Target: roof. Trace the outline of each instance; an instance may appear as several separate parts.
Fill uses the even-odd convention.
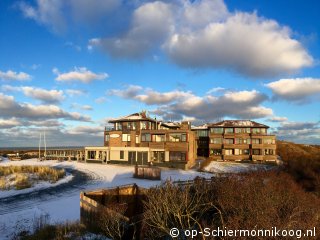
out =
[[[178,122],[161,122],[161,125],[165,126],[169,128],[179,128],[180,127],[180,123]]]
[[[255,122],[256,121],[246,120],[226,120],[216,123],[210,124],[209,127],[250,127],[265,128],[269,128],[269,126]]]
[[[208,123],[197,126],[192,126],[191,129],[194,130],[204,130],[208,129],[208,124],[206,124]]]
[[[110,123],[120,122],[135,121],[149,121],[156,122],[156,120],[147,116],[146,112],[142,112],[140,113],[134,113],[123,117],[111,119],[109,122]]]

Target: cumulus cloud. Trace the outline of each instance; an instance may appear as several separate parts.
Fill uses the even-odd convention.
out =
[[[66,82],[79,81],[83,83],[89,83],[95,80],[102,80],[107,78],[109,74],[105,73],[95,73],[91,71],[84,67],[75,67],[73,71],[68,72],[64,73],[60,73],[58,69],[56,68],[53,69],[53,74],[54,72],[57,76],[55,80],[59,81],[60,82]]]
[[[55,0],[42,1],[37,0],[35,5],[24,2],[19,4],[20,8],[25,16],[47,26],[55,32],[62,32],[70,22],[74,24],[73,28],[82,30],[83,25],[104,26],[105,31],[99,31],[96,38],[92,38],[88,43],[89,50],[97,47],[113,57],[134,59],[157,55],[162,51],[167,55],[172,62],[184,68],[226,69],[251,77],[265,77],[290,74],[298,71],[304,67],[313,66],[314,60],[300,41],[294,38],[290,28],[282,25],[275,20],[262,17],[255,13],[237,11],[233,12],[229,11],[223,0],[149,1],[144,1],[90,0],[73,0],[69,1]]]
[[[5,85],[1,87],[3,88],[1,89],[8,91],[19,91],[23,92],[24,95],[41,101],[41,102],[51,104],[55,103],[59,103],[64,100],[65,96],[64,98],[63,91],[61,90],[46,90],[41,88],[29,87],[30,86],[14,87],[9,85]]]
[[[15,72],[11,70],[9,70],[6,72],[0,71],[0,79],[5,80],[12,81],[20,81],[31,80],[32,77],[28,74],[23,72]]]
[[[72,0],[68,1],[60,0],[36,0],[35,4],[31,4],[26,1],[20,1],[17,5],[25,17],[34,20],[39,24],[48,27],[52,31],[59,34],[65,33],[68,29],[74,26],[81,27],[84,25],[91,26],[97,25],[98,21],[104,21],[121,6],[121,1],[115,0]]]
[[[34,147],[38,146],[39,142],[39,133],[45,131],[46,133],[47,146],[55,147],[64,146],[89,146],[87,145],[102,146],[103,144],[103,126],[98,129],[94,130],[89,127],[85,127],[79,126],[74,129],[74,128],[67,126],[62,125],[53,127],[46,125],[40,126],[35,125],[28,127],[22,127],[14,128],[0,129],[0,133],[2,137],[0,139],[0,145],[4,147],[10,147],[14,146],[21,147]]]
[[[113,57],[132,58],[140,58],[142,57],[155,46],[161,44],[173,29],[173,13],[170,4],[159,1],[156,2],[146,3],[136,9],[133,14],[132,24],[131,28],[123,37],[92,39],[89,42],[89,49],[96,46],[111,54]]]
[[[71,106],[71,108],[76,108],[82,110],[89,111],[93,110],[93,107],[89,105],[81,105],[77,103],[73,103]]]
[[[284,122],[288,121],[288,118],[286,117],[281,117],[275,116],[273,117],[272,117],[268,119],[267,120],[267,121],[272,122]]]
[[[113,95],[128,99],[135,98],[143,88],[143,87],[135,85],[129,85],[125,90],[113,89],[108,91],[107,94],[109,95]]]
[[[14,118],[4,119],[0,118],[0,129],[7,128],[11,128],[16,127],[21,125],[21,122],[17,119],[13,117]]]
[[[76,112],[67,112],[63,110],[57,106],[53,105],[34,105],[27,103],[22,103],[16,102],[13,96],[4,95],[3,93],[0,93],[0,117],[12,117],[30,119],[61,119],[79,121],[91,121],[90,117],[82,115]]]
[[[281,79],[277,81],[266,84],[266,86],[272,90],[275,99],[283,99],[285,100],[294,102],[301,103],[307,102],[310,98],[311,97],[317,95],[319,96],[320,92],[320,79],[308,78],[297,78],[295,79]]]
[[[319,123],[315,122],[283,122],[280,127],[277,128],[280,130],[297,130],[312,129],[317,128],[315,127],[319,126]]]
[[[126,58],[135,58],[144,56],[152,49],[163,49],[172,61],[182,67],[199,69],[200,68],[215,68],[228,69],[247,76],[256,77],[266,77],[293,73],[304,67],[312,66],[314,60],[300,42],[292,37],[292,32],[288,27],[282,26],[276,21],[263,18],[254,13],[236,12],[230,13],[222,0],[200,0],[196,1],[174,1],[170,3],[158,2],[145,3],[135,10],[132,19],[132,25],[128,32],[121,37],[96,38],[89,41],[89,49],[97,45],[112,56]],[[173,17],[171,12],[175,13]]]
[[[275,132],[275,133],[279,139],[300,143],[304,143],[304,144],[308,143],[313,144],[320,144],[320,127],[319,122],[284,122],[280,124],[280,125]]]
[[[182,8],[182,16],[181,18],[184,24],[186,24],[192,28],[202,28],[213,22],[218,22],[224,20],[229,14],[227,7],[222,0],[197,0],[192,2],[190,1],[184,1]]]
[[[165,47],[166,52],[175,63],[181,66],[189,68],[219,68],[230,69],[245,75],[256,77],[265,76],[272,76],[287,73],[292,73],[303,67],[312,66],[313,60],[298,41],[290,37],[290,30],[285,27],[281,27],[276,21],[268,20],[258,17],[255,13],[251,14],[245,13],[236,13],[227,18],[224,22],[214,22],[209,24],[204,28],[198,31],[176,33],[166,42]]]
[[[100,126],[79,126],[72,128],[66,131],[70,134],[77,135],[82,135],[88,134],[102,137],[103,135],[104,128]]]
[[[65,32],[66,28],[66,21],[63,15],[64,1],[62,0],[47,0],[45,1],[41,0],[37,0],[36,2],[36,6],[33,6],[25,2],[19,2],[18,6],[22,12],[25,17],[28,18],[35,20],[38,23],[44,25],[48,27],[53,31],[57,33]]]
[[[198,96],[188,91],[174,91],[161,93],[150,89],[144,89],[139,86],[130,86],[124,90],[111,90],[109,93],[123,98],[135,100],[146,104],[147,105],[155,105],[158,107],[151,111],[158,115],[162,116],[166,119],[180,120],[184,118],[196,118],[199,120],[211,120],[226,117],[243,118],[247,119],[267,117],[273,115],[272,109],[260,105],[269,98],[265,95],[255,90],[249,91],[229,91],[220,96],[207,95],[203,96]]]

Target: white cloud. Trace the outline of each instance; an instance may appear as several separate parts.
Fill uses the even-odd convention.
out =
[[[56,80],[60,82],[66,82],[79,81],[83,83],[89,83],[95,80],[102,80],[107,78],[109,74],[105,73],[95,73],[91,71],[84,67],[75,67],[73,71],[68,72],[64,73],[60,73],[58,69],[54,68],[53,70],[53,74],[54,73],[57,75]]]
[[[268,119],[267,120],[267,121],[272,122],[284,122],[288,121],[288,118],[286,117],[281,117],[275,116],[273,117],[272,117]]]
[[[80,121],[91,121],[90,117],[82,115],[76,112],[67,112],[57,106],[53,105],[34,105],[27,103],[22,103],[16,102],[13,96],[3,95],[5,94],[0,93],[0,117],[12,117],[28,119],[38,119],[38,120],[42,119],[46,120],[47,119],[60,119]]]
[[[53,31],[57,33],[65,32],[66,28],[66,22],[64,17],[63,14],[64,1],[62,0],[37,0],[36,3],[36,7],[30,5],[24,2],[20,2],[18,5],[20,9],[26,18],[29,18],[34,20],[38,23],[47,26]]]
[[[113,57],[130,58],[141,58],[155,46],[161,44],[173,29],[173,14],[171,5],[160,1],[156,1],[154,2],[146,3],[136,9],[133,14],[131,28],[123,37],[108,38],[100,39],[91,39],[88,46],[89,50],[96,46],[111,54]]]
[[[180,120],[184,118],[195,118],[199,120],[207,120],[211,121],[215,119],[226,117],[241,118],[249,119],[254,118],[259,118],[272,116],[273,112],[271,108],[267,108],[261,105],[267,98],[267,96],[255,90],[249,91],[227,91],[224,95],[220,96],[207,95],[203,96],[198,96],[188,91],[174,91],[162,93],[149,89],[144,89],[139,86],[130,86],[124,90],[111,90],[109,93],[123,98],[135,100],[150,105],[157,105],[156,109],[151,112],[162,116],[166,119]]]
[[[94,136],[102,137],[103,135],[104,128],[100,126],[79,126],[72,128],[66,131],[69,132],[67,133],[74,135],[84,134],[96,135]]]
[[[4,119],[0,118],[0,129],[5,128],[11,128],[16,127],[21,125],[21,122],[17,119],[16,118]]]
[[[74,89],[67,89],[66,92],[68,95],[72,97],[77,96],[81,96],[86,94],[86,92],[82,90]]]
[[[82,110],[89,111],[93,110],[93,107],[89,105],[81,105],[77,103],[73,103],[72,105],[71,103],[71,108],[76,108]]]
[[[281,139],[294,142],[308,144],[320,144],[320,127],[319,122],[284,122],[280,124],[280,125],[275,132],[275,133],[279,139]]]
[[[195,31],[176,33],[166,42],[165,47],[166,52],[175,63],[181,66],[195,68],[217,68],[230,69],[245,75],[256,77],[263,76],[272,76],[287,73],[292,73],[303,67],[312,66],[313,60],[298,41],[291,38],[289,29],[285,27],[281,27],[276,21],[260,18],[255,14],[237,13],[232,15],[222,22],[213,22],[209,24],[201,30]]]
[[[15,72],[11,70],[9,70],[6,72],[0,71],[0,79],[11,81],[11,80],[20,81],[31,80],[32,77],[28,74],[23,72]]]
[[[213,22],[217,22],[225,19],[229,14],[228,10],[225,4],[222,0],[197,0],[192,2],[188,1],[183,1],[183,9],[182,18],[183,24],[187,24],[190,28],[201,28]]]
[[[89,49],[95,46],[100,47],[114,57],[131,58],[144,57],[150,50],[162,48],[172,61],[182,67],[199,69],[200,68],[228,69],[247,76],[256,77],[274,76],[294,73],[304,67],[311,66],[314,61],[300,42],[292,37],[291,30],[285,26],[281,26],[278,22],[261,17],[254,13],[236,12],[230,13],[222,0],[199,0],[191,2],[187,1],[170,2],[172,3],[155,2],[143,4],[134,11],[131,27],[122,37],[96,38],[89,41]]]
[[[95,101],[97,104],[101,104],[107,101],[108,100],[104,97],[98,97],[100,98],[96,98]]]
[[[190,92],[178,91],[174,91],[161,93],[150,89],[151,90],[146,90],[145,94],[143,94],[135,96],[135,99],[142,102],[146,103],[148,105],[161,104],[165,104],[181,99],[186,99],[193,96],[194,95]]]
[[[64,100],[65,96],[64,98],[63,91],[61,90],[47,90],[40,88],[30,87],[26,86],[18,87],[14,87],[9,85],[5,85],[1,87],[3,88],[1,89],[8,91],[21,91],[26,96],[39,100],[44,103],[59,103]]]
[[[124,90],[113,89],[107,92],[108,95],[113,95],[128,99],[136,97],[138,94],[143,88],[143,87],[135,85],[130,85]]]
[[[276,99],[278,99],[277,98],[295,102],[302,103],[306,101],[311,97],[315,95],[319,96],[320,92],[320,79],[308,78],[298,78],[294,79],[281,79],[277,81],[266,84],[267,87],[271,89]]]

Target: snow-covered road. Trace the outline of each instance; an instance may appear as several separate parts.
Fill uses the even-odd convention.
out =
[[[4,161],[0,162],[0,166],[11,165],[44,165],[67,168],[75,171],[75,176],[78,176],[77,172],[84,173],[89,180],[72,185],[74,180],[69,182],[72,186],[66,189],[61,187],[62,185],[57,186],[49,190],[44,188],[38,192],[25,194],[16,196],[15,198],[20,198],[19,201],[8,198],[0,199],[0,239],[9,239],[12,233],[22,229],[31,230],[33,219],[41,215],[48,214],[52,222],[57,222],[74,220],[78,220],[80,215],[79,198],[80,191],[111,187],[127,184],[135,183],[140,186],[149,187],[159,184],[163,181],[170,179],[173,181],[180,180],[191,180],[198,176],[209,178],[212,174],[199,172],[190,170],[190,171],[167,169],[162,169],[162,181],[157,181],[138,179],[132,178],[134,166],[91,164],[75,162],[64,162],[50,161],[40,162],[34,159],[15,162]]]

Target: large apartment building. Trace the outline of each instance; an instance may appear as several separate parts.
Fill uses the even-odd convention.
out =
[[[237,161],[251,160],[254,161],[276,161],[276,142],[275,144],[276,137],[267,133],[269,127],[265,125],[253,121],[245,120],[227,120],[221,122],[210,124],[208,127],[210,143],[209,144],[209,157],[214,160]]]
[[[191,126],[190,122],[172,123],[174,122],[164,122],[148,117],[145,112],[142,112],[111,120],[109,123],[113,124],[113,127],[105,130],[104,137],[104,146],[109,148],[110,155],[109,159],[111,163],[146,164],[151,164],[161,166],[183,168],[187,168],[193,165],[196,157],[196,150],[195,133],[191,130]]]
[[[263,162],[276,160],[276,152],[275,135],[269,135],[267,131],[269,127],[265,125],[249,120],[227,120],[195,127],[191,127],[190,122],[164,122],[149,117],[145,112],[140,112],[108,121],[113,126],[104,130],[104,147],[85,147],[86,162],[90,162],[98,161],[114,163],[122,163],[134,165],[139,164],[143,165],[150,164],[154,165],[186,169],[194,165],[197,158],[208,159],[220,161],[259,161]]]

